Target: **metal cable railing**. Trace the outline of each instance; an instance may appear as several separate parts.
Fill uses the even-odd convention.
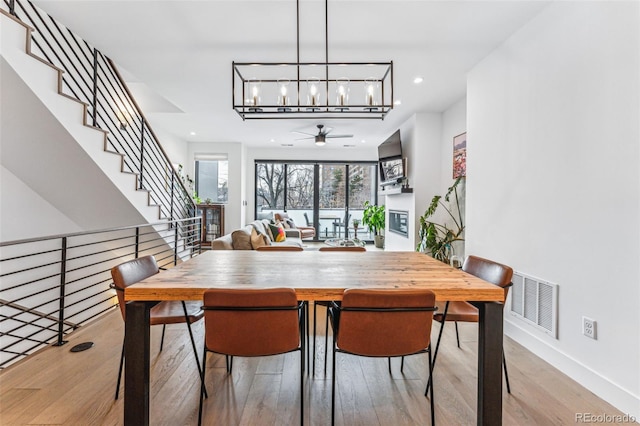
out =
[[[195,204],[156,136],[111,60],[28,1],[4,0],[5,10],[34,29],[32,33],[32,52],[65,71],[62,77],[62,92],[87,104],[87,124],[108,131],[107,139],[108,149],[124,155],[124,171],[138,174],[138,188],[150,191],[149,203],[160,207],[160,218],[172,220],[189,217],[195,215]]]
[[[110,268],[131,259],[146,255],[154,255],[159,265],[166,268],[173,266],[201,252],[201,217],[193,217],[180,220],[23,240],[0,243],[0,368],[4,368],[49,344],[63,345],[65,335],[91,320],[117,306],[117,295],[108,287],[111,282]]]

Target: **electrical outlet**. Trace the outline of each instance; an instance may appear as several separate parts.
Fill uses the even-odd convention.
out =
[[[583,329],[583,335],[584,335],[595,340],[597,340],[597,322],[594,320],[584,316],[582,317]]]

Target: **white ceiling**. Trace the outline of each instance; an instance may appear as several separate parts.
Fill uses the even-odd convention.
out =
[[[244,121],[231,109],[231,61],[296,62],[296,0],[103,1],[97,0],[34,0],[35,3],[119,64],[154,129],[172,134],[183,140],[202,142],[243,142],[249,146],[278,147],[285,142],[304,148],[314,141],[293,141],[300,136],[290,132],[296,130],[313,133],[318,120],[266,120]],[[342,149],[343,144],[355,144],[360,147],[376,146],[416,112],[441,112],[465,96],[466,73],[494,49],[547,5],[549,1],[502,0],[498,1],[419,0],[409,1],[330,0],[329,5],[329,61],[394,61],[394,98],[403,102],[383,120],[323,120],[324,124],[340,134],[354,134],[354,139],[331,139],[323,149]],[[324,61],[325,27],[324,0],[300,0],[300,61]],[[415,76],[423,76],[424,82],[419,85],[412,83]]]

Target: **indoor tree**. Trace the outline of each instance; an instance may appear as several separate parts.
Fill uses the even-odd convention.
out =
[[[370,231],[374,233],[374,237],[375,247],[382,248],[384,244],[384,237],[381,232],[386,227],[385,218],[385,205],[372,205],[367,200],[364,204],[364,208],[362,220],[362,223],[369,227]]]
[[[460,202],[457,188],[460,183],[462,178],[459,177],[447,191],[444,197],[445,204],[442,200],[443,197],[439,195],[434,196],[431,201],[423,216],[420,217],[419,241],[416,251],[429,253],[432,257],[445,263],[449,263],[452,253],[452,244],[457,241],[464,241],[462,235],[465,228],[460,207]],[[429,220],[435,213],[440,205],[445,210],[452,223],[439,224]]]

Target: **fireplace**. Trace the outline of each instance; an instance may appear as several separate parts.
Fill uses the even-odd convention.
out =
[[[403,236],[408,238],[408,223],[409,213],[408,211],[394,210],[389,210],[389,231]]]

